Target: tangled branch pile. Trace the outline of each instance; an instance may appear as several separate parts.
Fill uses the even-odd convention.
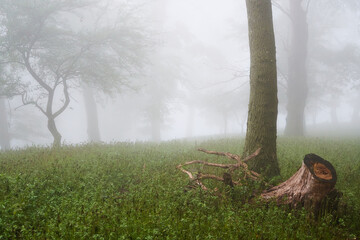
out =
[[[183,164],[178,165],[177,168],[188,175],[190,179],[190,185],[200,186],[204,191],[209,189],[203,184],[202,180],[207,179],[211,179],[224,182],[227,186],[228,185],[232,187],[235,185],[241,185],[241,182],[249,178],[255,180],[259,180],[261,175],[249,169],[248,168],[247,161],[257,156],[260,152],[261,148],[258,148],[254,153],[243,159],[238,155],[226,152],[209,151],[204,149],[199,149],[197,150],[205,153],[212,154],[220,156],[224,156],[231,160],[235,160],[237,163],[229,164],[222,164],[214,163],[198,160],[187,162]],[[200,172],[196,173],[193,173],[188,170],[184,169],[183,166],[191,165],[194,164],[200,164],[206,166],[216,167],[221,168],[229,170],[224,173],[222,177],[216,175],[210,174],[204,174]],[[244,172],[244,176],[236,181],[232,180],[232,174],[235,170],[240,168]]]

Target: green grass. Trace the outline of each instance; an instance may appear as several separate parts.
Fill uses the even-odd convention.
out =
[[[243,186],[238,186],[232,191],[216,183],[209,183],[211,187],[218,186],[223,194],[219,196],[198,190],[184,192],[184,188],[188,183],[187,176],[175,168],[178,164],[191,160],[200,159],[221,162],[227,159],[196,152],[198,147],[219,151],[226,151],[240,154],[243,146],[243,140],[236,138],[192,142],[173,141],[160,144],[142,143],[119,143],[107,145],[90,145],[68,146],[55,150],[44,148],[31,148],[0,153],[0,239],[354,239],[360,235],[360,139],[338,139],[334,140],[316,139],[292,139],[280,138],[278,142],[278,154],[282,180],[288,179],[300,166],[304,155],[311,152],[318,154],[332,163],[338,172],[337,188],[344,193],[341,202],[348,207],[335,217],[328,213],[316,221],[303,210],[293,211],[271,204],[265,204],[256,199],[248,200],[257,184],[253,183]]]

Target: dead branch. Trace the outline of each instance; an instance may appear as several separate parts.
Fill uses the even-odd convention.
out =
[[[222,152],[210,151],[205,149],[199,148],[198,151],[201,151],[205,153],[218,155],[219,156],[225,156],[229,158],[229,159],[233,159],[234,160],[239,161],[241,160],[240,156],[226,152],[227,153]]]
[[[187,162],[178,165],[177,168],[184,173],[186,173],[190,179],[190,185],[196,185],[200,186],[204,191],[209,189],[203,184],[201,180],[206,179],[211,179],[224,182],[227,186],[228,185],[232,187],[235,185],[241,185],[241,180],[245,180],[249,178],[253,180],[259,180],[260,174],[257,173],[248,169],[247,161],[257,156],[260,152],[260,148],[255,151],[254,153],[243,159],[238,155],[226,152],[208,151],[210,150],[202,149],[201,148],[197,150],[205,153],[212,154],[220,156],[224,156],[231,160],[235,160],[237,162],[233,164],[227,164],[213,163],[200,160],[195,160]],[[194,164],[200,164],[206,166],[223,168],[228,170],[228,172],[225,172],[222,177],[210,174],[197,173],[193,173],[190,171],[183,168],[185,166],[191,165]],[[238,168],[242,169],[244,173],[244,177],[238,181],[232,181],[231,173]]]
[[[182,165],[183,166],[197,163],[202,164],[207,166],[211,166],[223,168],[229,168],[234,167],[237,165],[235,164],[223,164],[211,163],[199,160],[195,160],[193,161],[187,162]]]

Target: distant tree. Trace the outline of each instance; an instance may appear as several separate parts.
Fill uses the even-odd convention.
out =
[[[286,0],[281,3],[278,1],[272,1],[272,4],[286,16],[290,22],[290,39],[288,42],[285,55],[287,59],[286,63],[287,69],[281,69],[281,76],[285,78],[286,82],[285,86],[287,103],[286,106],[286,114],[287,114],[284,134],[288,136],[303,136],[305,131],[305,111],[308,95],[308,73],[307,69],[308,55],[308,38],[309,33],[308,28],[307,17],[310,0]],[[289,5],[289,10],[284,6],[286,1]],[[287,42],[282,39],[283,43]]]
[[[149,2],[149,7],[148,16],[151,21],[153,31],[157,33],[158,41],[153,50],[149,66],[145,69],[145,77],[151,76],[147,78],[143,93],[145,95],[146,101],[144,112],[145,118],[150,128],[150,132],[151,140],[155,142],[161,141],[161,137],[169,112],[170,100],[174,98],[178,91],[177,87],[178,81],[181,77],[181,70],[182,62],[179,56],[179,51],[182,47],[180,43],[181,37],[177,29],[169,34],[170,30],[166,29],[165,25],[167,0],[158,0]]]
[[[323,92],[322,97],[326,99],[326,106],[330,108],[332,123],[337,124],[338,123],[337,114],[337,109],[339,106],[339,100],[341,96],[345,95],[345,93],[351,94],[351,91],[354,95],[355,100],[351,104],[353,107],[353,114],[352,118],[354,123],[358,122],[359,106],[360,106],[357,99],[360,95],[360,72],[359,68],[360,56],[360,47],[351,43],[349,43],[342,48],[338,50],[322,47],[324,46],[318,46],[317,50],[314,55],[314,61],[318,66],[316,71],[317,77],[316,81],[322,87],[317,89],[318,92]]]
[[[277,129],[276,123],[277,121],[277,108],[278,104],[277,95],[277,81],[276,58],[275,43],[271,4],[271,0],[264,0],[260,1],[254,0],[246,0],[248,19],[249,42],[250,48],[250,95],[248,115],[247,128],[244,151],[243,155],[248,156],[260,147],[262,152],[254,159],[249,162],[250,167],[254,170],[261,173],[265,176],[270,177],[280,174],[277,159],[276,147]]]
[[[87,121],[87,128],[88,140],[91,142],[100,142],[101,139],[98,119],[98,115],[97,104],[95,100],[94,92],[92,87],[87,84],[83,84],[83,94],[85,106]]]
[[[131,14],[118,13],[123,19],[112,24],[98,24],[97,28],[91,27],[82,27],[83,16],[87,17],[86,11],[97,14],[96,1],[89,0],[59,1],[52,0],[44,1],[11,0],[0,0],[0,12],[2,19],[2,28],[7,33],[3,36],[2,47],[8,50],[10,58],[9,62],[23,66],[31,78],[30,84],[22,89],[22,100],[24,105],[33,105],[46,116],[49,130],[54,138],[53,145],[60,146],[62,137],[56,126],[56,118],[66,110],[71,100],[71,88],[78,88],[81,81],[90,82],[100,90],[105,91],[110,91],[129,84],[127,80],[135,73],[143,60],[143,32],[128,18]]]
[[[360,51],[359,39],[360,33],[358,26],[358,21],[353,21],[353,19],[360,19],[360,2],[355,0],[343,1],[331,1],[330,5],[327,1],[324,0],[320,1],[313,1],[308,16],[310,34],[309,43],[309,76],[311,76],[311,88],[309,88],[309,104],[314,105],[314,100],[318,101],[318,105],[324,109],[328,108],[330,113],[330,117],[332,124],[336,125],[343,118],[339,116],[337,111],[343,99],[351,97],[350,105],[354,108],[352,118],[356,127],[358,111],[359,111],[358,96],[360,96],[359,80],[360,73],[359,69]]]
[[[0,147],[2,150],[6,150],[10,148],[10,137],[8,123],[6,105],[6,98],[2,96],[0,96]]]
[[[304,113],[306,105],[308,93],[307,78],[307,68],[306,70],[307,58],[308,31],[307,18],[307,5],[304,4],[309,1],[299,0],[289,0],[290,10],[289,14],[291,25],[291,39],[289,51],[289,56],[287,86],[287,116],[284,134],[288,136],[304,136]]]
[[[3,68],[6,61],[4,58],[6,54],[4,49],[1,48],[0,53],[0,145],[1,149],[6,150],[10,148],[11,136],[9,130],[8,113],[8,109],[6,105],[7,100],[15,95],[19,94],[19,88],[22,84],[18,81],[16,69],[8,68]]]

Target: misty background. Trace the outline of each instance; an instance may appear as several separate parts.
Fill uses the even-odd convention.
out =
[[[69,88],[69,106],[55,119],[57,128],[62,136],[62,143],[73,144],[94,141],[110,142],[115,141],[161,141],[186,138],[245,135],[249,94],[249,55],[247,21],[245,1],[190,0],[114,1],[103,0],[79,9],[74,15],[64,12],[53,16],[68,31],[83,34],[96,32],[98,41],[108,42],[109,31],[103,33],[99,30],[120,28],[120,32],[110,39],[114,42],[109,49],[102,42],[89,53],[82,64],[83,73],[75,77]],[[278,135],[297,136],[360,136],[360,4],[355,0],[339,1],[312,0],[294,1],[277,0],[272,2],[277,54],[279,111],[278,116]],[[47,119],[38,107],[31,103],[45,104],[43,93],[26,69],[12,67],[4,53],[1,58],[1,78],[8,80],[1,85],[0,113],[1,149],[34,145],[51,145],[54,139],[47,128]],[[54,109],[66,102],[60,82],[54,100]],[[2,37],[6,36],[8,29],[1,27]],[[5,87],[16,84],[12,92]],[[116,49],[117,56],[110,49]]]

